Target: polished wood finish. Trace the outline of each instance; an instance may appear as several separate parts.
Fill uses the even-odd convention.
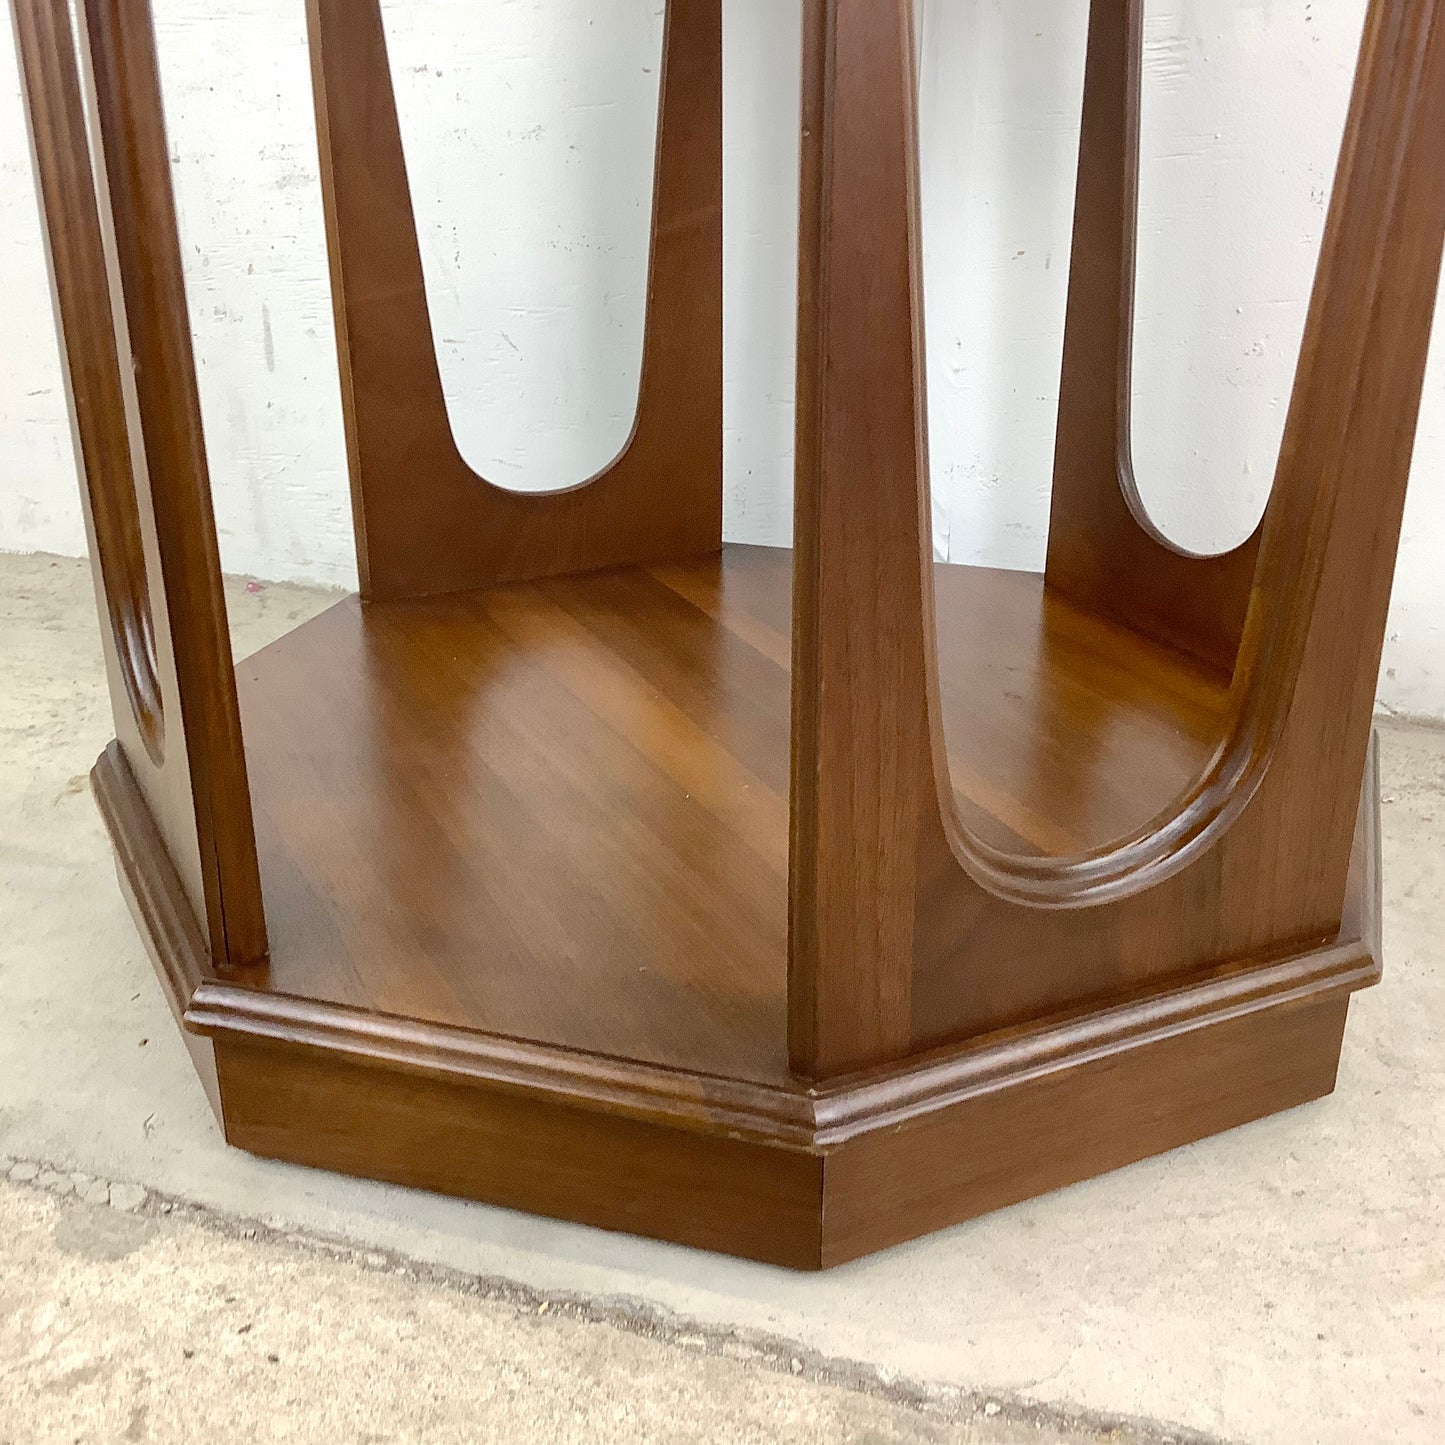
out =
[[[934,571],[942,731],[957,814],[972,836],[997,850],[1043,858],[1073,857],[1109,847],[1167,811],[1205,768],[1224,734],[1230,700],[1227,683],[1190,658],[1071,603],[1031,573],[939,564]]]
[[[1164,811],[1107,846],[1045,857],[998,848],[976,833],[954,801],[944,736],[926,518],[927,478],[908,461],[921,455],[918,304],[917,183],[883,185],[877,159],[908,151],[910,7],[819,0],[805,51],[806,131],[824,124],[823,163],[804,163],[804,210],[866,131],[865,157],[844,161],[877,182],[850,218],[804,229],[802,334],[823,339],[800,357],[798,564],[795,596],[794,911],[855,920],[872,943],[849,938],[836,953],[794,941],[793,1066],[813,1078],[875,1063],[1082,1002],[1099,991],[1161,984],[1171,975],[1330,936],[1339,928],[1354,817],[1445,226],[1445,151],[1429,142],[1445,121],[1445,33],[1432,0],[1371,5],[1275,493],[1268,510],[1223,732],[1206,765]],[[855,383],[836,408],[848,445],[818,464],[816,413],[862,353],[877,384]],[[835,591],[810,556],[832,537],[836,547]],[[828,820],[821,801],[835,792],[842,812]]]
[[[797,1269],[819,1268],[823,1248],[822,1186],[825,1163],[821,1154],[712,1133],[688,1134],[665,1124],[426,1077],[395,1076],[287,1048],[228,1042],[218,1046],[218,1069],[228,1103],[228,1132],[232,1142],[255,1153],[528,1210],[748,1257]],[[306,1128],[303,1120],[325,1117],[326,1129]]]
[[[85,509],[102,615],[107,617],[106,656],[118,733],[204,928],[212,958],[228,967],[251,965],[266,954],[264,919],[182,274],[153,37],[147,7],[132,0],[83,0],[80,4],[101,195],[99,204],[66,0],[12,0],[81,471]]]
[[[822,1262],[825,1267],[1029,1198],[1333,1092],[1347,1008],[1346,998],[1221,1018],[1212,1028],[1171,1034],[1108,1058],[1078,1058],[1070,1070],[1011,1080],[1015,1087],[974,1095],[939,1113],[874,1133],[830,1162],[823,1204],[826,1227]]]
[[[123,875],[163,983],[194,1044],[211,1049],[227,1138],[256,1153],[715,1249],[795,1268],[823,1268],[1330,1092],[1349,993],[1378,979],[1378,773],[1372,768],[1363,794],[1345,924],[1337,940],[1261,967],[1216,969],[1161,992],[1122,997],[887,1068],[813,1087],[785,1073],[770,1081],[746,1081],[621,1058],[249,986],[210,970],[127,763],[115,746],[98,763],[93,781]],[[614,1010],[615,978],[578,976],[599,1008]]]
[[[621,455],[592,482],[538,495],[512,492],[478,477],[457,452],[447,415],[435,351],[379,0],[308,0],[316,108],[362,593],[372,599],[412,597],[628,562],[715,552],[722,539],[722,165],[721,0],[669,0],[666,13],[651,253],[640,391],[635,427]]]
[[[1050,586],[1087,607],[1232,672],[1236,658],[1258,557],[1259,532],[1221,557],[1192,556],[1173,544],[1152,523],[1138,491],[1132,454],[1132,365],[1144,0],[1094,0],[1090,10],[1074,226],[1053,480],[1047,571]]]
[[[915,906],[934,783],[929,767],[924,515],[927,504],[923,407],[916,117],[911,8],[868,0],[804,0],[804,19],[796,495],[789,1040],[793,1068],[815,1078],[906,1053],[910,1045]]]
[[[789,682],[789,551],[729,545],[720,559],[548,580],[409,604],[341,604],[239,665],[272,949],[265,989],[731,1078],[778,1082],[786,1077]],[[1205,764],[1221,730],[1227,690],[1184,660],[1048,596],[1029,575],[949,566],[939,574],[944,657],[952,661],[949,751],[969,762],[957,799],[976,829],[1001,841],[1111,841],[1167,806]]]
[[[720,25],[718,0],[669,0],[645,350],[637,428],[628,450],[592,484],[530,497],[491,487],[456,454],[441,393],[377,0],[309,0],[318,124],[363,591],[241,665],[230,670],[145,0],[84,0],[103,184],[93,188],[63,0],[14,0],[88,500],[119,736],[94,773],[125,887],[229,1138],[258,1152],[804,1267],[823,1266],[1329,1092],[1351,992],[1379,978],[1377,775],[1369,759],[1370,715],[1445,230],[1445,28],[1439,0],[1372,0],[1275,487],[1258,536],[1221,559],[1187,557],[1154,531],[1136,495],[1128,444],[1141,10],[1138,0],[1093,0],[1048,567],[1042,576],[934,565],[929,544],[912,0],[804,0],[796,539],[792,552],[720,547]]]

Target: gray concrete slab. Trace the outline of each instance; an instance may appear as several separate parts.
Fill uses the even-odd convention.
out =
[[[502,1281],[606,1311],[649,1311],[703,1337],[779,1336],[813,1362],[854,1362],[884,1387],[961,1390],[969,1397],[1150,1419],[1257,1445],[1440,1440],[1445,1434],[1445,991],[1436,957],[1445,923],[1445,732],[1389,726],[1384,733],[1387,981],[1354,1003],[1337,1093],[1330,1099],[821,1276],[807,1277],[497,1210],[255,1160],[223,1146],[119,895],[84,774],[110,734],[90,588],[82,563],[4,556],[0,561],[0,1122],[0,1152],[58,1176],[79,1172],[278,1229],[338,1238],[468,1277]],[[243,653],[326,603],[323,593],[233,586],[233,625]]]
[[[0,1441],[45,1445],[85,1442],[425,1442],[429,1445],[538,1445],[705,1441],[712,1445],[1043,1445],[1158,1445],[1170,1435],[1123,1421],[1072,1420],[987,1399],[942,1394],[926,1400],[741,1339],[661,1330],[643,1317],[597,1317],[586,1305],[557,1303],[518,1291],[479,1290],[474,1281],[416,1270],[403,1260],[305,1244],[154,1207],[129,1210],[111,1205],[107,1181],[86,1180],[92,1199],[0,1183]]]

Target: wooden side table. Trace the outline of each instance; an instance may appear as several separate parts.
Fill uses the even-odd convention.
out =
[[[442,398],[378,0],[309,0],[310,35],[362,592],[233,669],[224,611],[147,0],[81,0],[84,88],[63,0],[13,0],[72,396],[117,732],[93,776],[128,897],[229,1141],[250,1151],[811,1269],[853,1257],[1330,1092],[1351,993],[1379,978],[1379,852],[1370,719],[1445,228],[1445,10],[1434,0],[1373,0],[1274,490],[1258,535],[1224,557],[1185,556],[1150,527],[1133,487],[1128,425],[1142,0],[1093,0],[1048,565],[1042,576],[932,564],[929,547],[910,0],[806,0],[795,549],[721,546],[721,0],[669,0],[641,400],[629,447],[587,486],[515,495],[472,473],[454,447]]]

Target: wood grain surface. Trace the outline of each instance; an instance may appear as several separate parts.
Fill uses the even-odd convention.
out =
[[[1090,6],[1075,208],[1049,527],[1047,575],[1050,586],[1089,609],[1191,653],[1227,673],[1234,669],[1259,552],[1259,532],[1220,557],[1191,556],[1168,541],[1150,520],[1135,477],[1132,437],[1133,328],[1137,237],[1144,0],[1094,0]]]
[[[182,270],[158,70],[148,6],[135,0],[81,0],[83,78],[65,0],[12,0],[80,468],[83,501],[97,584],[117,731],[219,966],[244,967],[265,957],[266,934]]]
[[[215,975],[124,754],[113,744],[94,770],[95,791],[116,847],[121,879],[230,1141],[260,1154],[731,1252],[796,1268],[821,1268],[1323,1094],[1332,1087],[1347,996],[1378,978],[1378,775],[1372,768],[1362,797],[1346,929],[1327,946],[1263,965],[1217,970],[1161,992],[1118,999],[814,1089],[795,1079],[759,1084],[652,1066],[246,987]]]
[[[241,664],[241,690],[272,939],[271,989],[735,1077],[779,1080],[785,1073],[790,552],[729,545],[719,559],[550,580],[422,603],[343,603]],[[938,579],[950,749],[960,760],[960,804],[983,834],[1034,846],[1105,842],[1141,823],[1183,791],[1217,742],[1227,688],[1190,663],[1045,596],[1037,576],[943,566]]]
[[[413,597],[629,562],[715,552],[722,527],[722,101],[721,0],[667,0],[648,287],[638,408],[634,432],[616,461],[588,483],[537,494],[513,493],[476,474],[457,452],[442,391],[379,0],[308,0],[314,93],[362,593],[376,599]]]

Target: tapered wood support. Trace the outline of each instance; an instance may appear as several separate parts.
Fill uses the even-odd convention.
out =
[[[793,757],[790,908],[790,1057],[801,1075],[824,1076],[904,1054],[911,1038],[911,977],[920,826],[933,785],[927,734],[924,547],[927,494],[921,396],[921,324],[915,88],[911,0],[811,0],[805,5],[796,504],[794,554]]]
[[[1133,976],[1150,955],[1179,962],[1253,958],[1287,942],[1331,936],[1344,911],[1353,800],[1362,769],[1445,227],[1445,155],[1426,138],[1438,135],[1445,96],[1445,33],[1432,0],[1402,6],[1381,0],[1370,11],[1276,485],[1265,517],[1258,564],[1223,737],[1212,764],[1174,806],[1117,846],[1089,856],[1024,865],[954,837],[972,875],[1002,894],[1068,908],[1095,899],[1093,934],[1115,966]],[[956,997],[966,969],[957,962],[940,968],[931,987],[914,986],[944,1015],[963,1021]]]
[[[1350,995],[1380,977],[1378,769],[1370,753],[1370,715],[1445,228],[1445,0],[1372,0],[1276,484],[1259,537],[1222,559],[1184,557],[1153,531],[1134,490],[1128,443],[1141,4],[1093,0],[1048,574],[935,565],[930,557],[912,0],[805,0],[795,551],[718,546],[720,472],[720,14],[718,0],[669,0],[642,397],[631,448],[592,484],[540,498],[501,492],[467,469],[449,439],[377,0],[309,0],[347,434],[365,589],[230,671],[149,20],[143,0],[81,0],[94,63],[100,185],[94,185],[64,0],[14,0],[104,614],[118,736],[93,775],[125,888],[231,1142],[259,1153],[808,1268],[826,1266],[1322,1095],[1333,1089]]]
[[[1445,241],[1445,11],[1432,0],[1402,4],[1376,0],[1367,15],[1360,63],[1271,502],[1264,518],[1261,554],[1235,688],[1238,725],[1252,730],[1255,750],[1271,753],[1268,774],[1254,807],[1260,855],[1288,868],[1294,936],[1327,933],[1337,923],[1348,858],[1351,789],[1364,766]],[[1259,928],[1259,941],[1280,924],[1277,915]]]
[[[931,589],[920,581],[928,511],[917,347],[918,265],[908,7],[839,3],[810,8],[805,78],[798,512],[796,548],[790,1020],[794,1068],[820,1078],[1083,1003],[1101,983],[1131,989],[1339,930],[1389,582],[1418,403],[1445,212],[1436,195],[1445,158],[1422,153],[1444,88],[1432,0],[1372,6],[1280,472],[1262,536],[1226,559],[1191,559],[1164,546],[1128,497],[1128,358],[1136,196],[1140,8],[1122,0],[1094,0],[1085,117],[1048,590],[1055,602],[1105,616],[1235,679],[1213,758],[1167,807],[1122,836],[1074,855],[1020,850],[980,836],[959,796],[971,760],[947,754]],[[1119,577],[1068,571],[1087,552],[1124,569]],[[1248,591],[1235,573],[1260,552]]]

